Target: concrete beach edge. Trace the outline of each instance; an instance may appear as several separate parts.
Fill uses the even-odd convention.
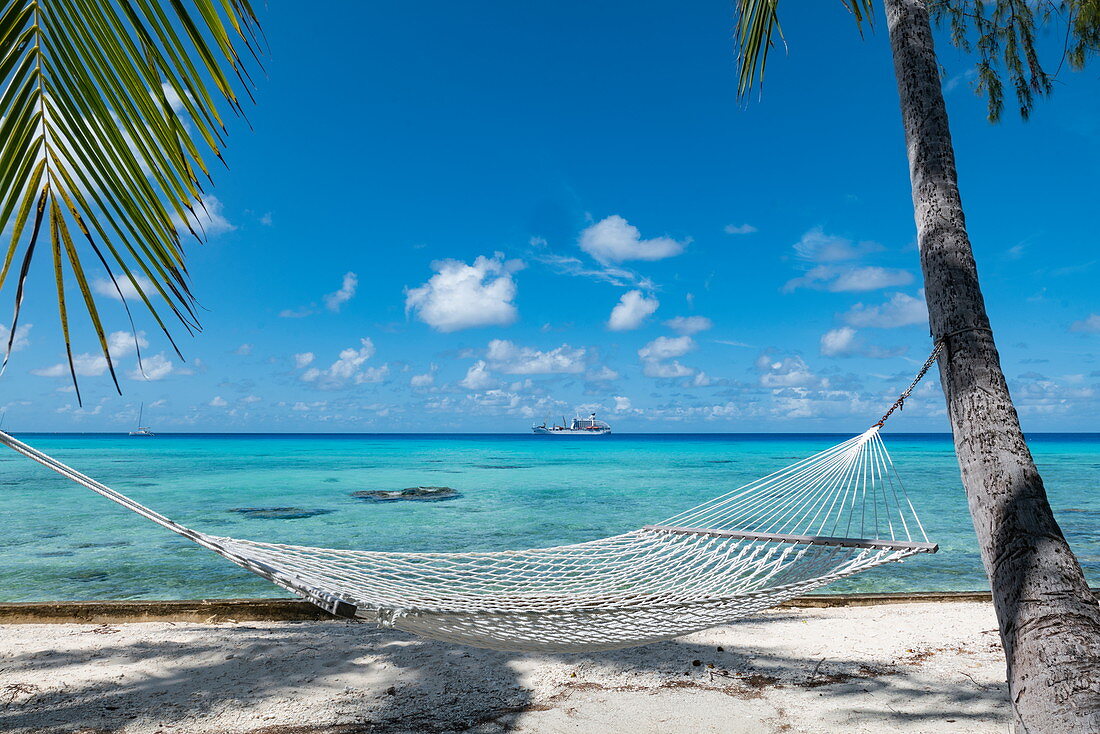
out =
[[[233,621],[307,621],[333,620],[337,618],[308,602],[289,598],[235,599],[133,601],[24,602],[0,603],[0,624],[30,624],[75,623],[112,624],[136,622],[190,622],[209,623]],[[865,606],[892,604],[961,602],[991,602],[991,593],[978,591],[956,592],[920,592],[806,595],[778,605],[782,608],[812,607],[817,608]],[[1100,587],[1092,592],[1100,599]]]

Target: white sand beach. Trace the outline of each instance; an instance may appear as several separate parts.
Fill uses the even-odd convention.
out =
[[[991,604],[957,602],[776,610],[739,623],[660,644],[614,652],[566,655],[533,655],[490,652],[432,642],[347,621],[88,624],[13,624],[0,626],[0,732],[244,733],[282,734],[376,732],[700,733],[705,732],[1005,732],[1009,722],[1003,660]]]

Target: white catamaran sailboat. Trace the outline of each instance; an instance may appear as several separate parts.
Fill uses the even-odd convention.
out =
[[[143,411],[143,401],[139,408],[139,415],[137,424],[138,424],[135,430],[129,432],[128,436],[134,436],[153,437],[156,435],[151,432],[149,428],[141,426]]]
[[[548,426],[545,421],[540,425],[533,426],[532,429],[535,434],[546,435],[583,435],[590,436],[611,434],[611,428],[609,424],[601,420],[597,420],[594,412],[587,418],[574,417],[567,427],[563,416],[562,425]]]

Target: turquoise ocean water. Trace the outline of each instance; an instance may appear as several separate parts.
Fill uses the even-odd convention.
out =
[[[258,540],[354,549],[442,551],[512,549],[586,541],[655,522],[837,443],[849,436],[810,434],[617,435],[574,439],[520,435],[165,435],[150,439],[111,435],[22,434],[20,438],[160,512],[200,531]],[[12,452],[0,448],[0,601],[286,596],[279,589]],[[837,582],[827,591],[971,590],[987,588],[948,436],[886,433],[884,439],[928,533],[942,550]],[[1041,434],[1028,437],[1059,520],[1093,585],[1100,585],[1100,434]],[[355,491],[400,488],[418,485],[453,486],[462,496],[449,501],[372,503],[350,496]],[[276,517],[238,512],[248,508],[295,508]]]

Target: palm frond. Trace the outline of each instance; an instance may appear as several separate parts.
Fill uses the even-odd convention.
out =
[[[737,0],[736,7],[735,40],[738,51],[738,96],[745,100],[754,86],[762,86],[768,56],[777,35],[781,41],[783,36],[778,16],[778,0]],[[873,26],[874,18],[874,0],[839,0],[853,16],[861,33],[864,25]]]
[[[226,128],[219,104],[240,115],[243,108],[237,92],[252,85],[247,66],[259,60],[258,22],[249,0],[0,0],[0,74],[4,78],[0,102],[0,230],[8,234],[0,271],[0,291],[14,284],[14,307],[3,365],[7,366],[32,265],[48,253],[53,266],[62,335],[75,385],[66,287],[74,285],[117,388],[117,379],[103,321],[88,275],[87,260],[106,271],[120,299],[131,287],[175,348],[161,309],[169,312],[189,333],[199,329],[187,274],[181,229],[199,238],[192,225],[210,175],[204,156],[222,157]],[[47,232],[50,247],[39,245]]]

